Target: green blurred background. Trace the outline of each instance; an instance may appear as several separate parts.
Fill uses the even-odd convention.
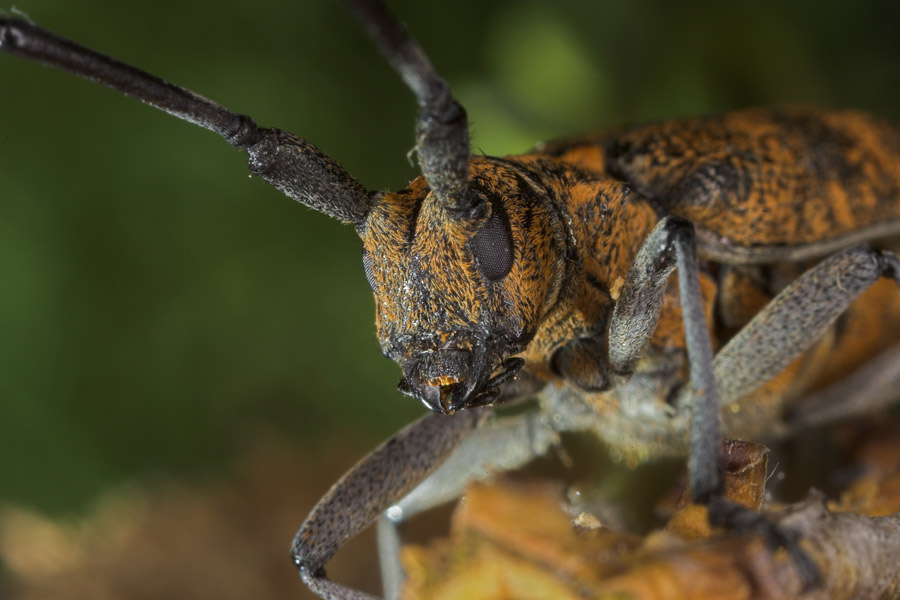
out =
[[[365,449],[422,412],[418,404],[394,392],[400,370],[379,354],[374,334],[373,304],[361,270],[359,243],[352,230],[291,202],[246,173],[243,156],[212,135],[92,84],[10,57],[0,55],[0,498],[56,515],[78,514],[102,489],[122,481],[174,474],[182,478],[225,470],[240,442],[255,431],[280,431],[312,459],[328,438]],[[522,152],[544,139],[627,123],[722,111],[749,105],[807,103],[864,109],[900,120],[900,4],[884,2],[555,2],[392,2],[471,115],[474,151],[497,154]],[[400,189],[416,173],[405,158],[413,143],[414,101],[340,4],[332,2],[17,1],[16,6],[41,25],[184,86],[258,120],[303,135],[336,159],[368,187]]]

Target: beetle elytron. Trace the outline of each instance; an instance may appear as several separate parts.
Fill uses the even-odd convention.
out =
[[[746,110],[712,118],[673,122],[544,146],[530,155],[470,158],[466,115],[414,41],[379,3],[359,1],[350,5],[420,102],[416,149],[424,176],[399,193],[371,193],[308,141],[278,130],[259,128],[249,119],[146,74],[58,38],[20,19],[2,20],[2,50],[47,63],[97,81],[213,131],[250,156],[250,170],[301,203],[354,226],[364,243],[363,266],[376,300],[376,322],[383,353],[402,366],[401,390],[434,412],[410,426],[362,461],[326,495],[297,534],[292,554],[307,584],[323,597],[360,597],[325,577],[323,567],[338,547],[432,472],[489,413],[489,407],[542,391],[547,408],[560,416],[551,429],[593,429],[612,445],[645,457],[689,450],[692,496],[708,504],[712,521],[725,524],[746,511],[721,499],[718,413],[722,405],[727,435],[763,435],[797,399],[812,394],[815,409],[795,408],[798,422],[811,421],[830,411],[850,413],[895,401],[900,358],[900,300],[885,279],[900,279],[900,263],[893,253],[900,230],[900,132],[867,114],[806,109]],[[790,536],[760,519],[752,522],[793,554],[800,569],[813,570]],[[847,385],[857,389],[855,405],[840,402]],[[512,439],[503,425],[495,427],[496,438]]]

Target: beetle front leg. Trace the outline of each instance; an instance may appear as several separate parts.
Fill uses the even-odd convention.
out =
[[[469,409],[450,415],[429,414],[407,426],[360,461],[333,486],[314,508],[294,538],[291,554],[303,580],[314,593],[327,600],[371,600],[371,596],[331,581],[326,577],[324,566],[344,543],[370,524],[386,509],[406,494],[441,464],[444,460],[482,421],[490,409]]]
[[[662,220],[645,240],[629,272],[610,324],[609,343],[610,364],[613,375],[621,381],[631,376],[640,357],[645,353],[658,321],[667,280],[674,270],[678,269],[678,283],[690,370],[690,387],[679,396],[679,406],[688,406],[690,411],[689,489],[695,502],[707,505],[711,524],[734,530],[759,533],[772,545],[784,547],[792,556],[801,576],[808,585],[820,580],[814,564],[799,547],[795,538],[755,511],[727,501],[723,497],[722,459],[720,452],[719,402],[709,330],[703,312],[703,305],[699,281],[697,253],[693,226],[682,218],[670,216]]]
[[[404,576],[399,560],[401,541],[399,528],[402,523],[418,514],[460,497],[468,485],[496,473],[521,468],[536,458],[545,455],[559,440],[558,422],[532,410],[520,415],[491,419],[467,437],[439,468],[399,501],[391,506],[378,520],[378,541],[385,600],[399,599]]]
[[[784,369],[796,358],[812,346],[856,298],[882,277],[891,278],[900,283],[900,261],[897,256],[862,245],[845,249],[825,259],[804,273],[783,290],[719,351],[714,362],[715,381],[723,404],[738,403],[752,397],[754,391]],[[795,535],[774,525],[771,521],[740,506],[726,501],[716,494],[706,499],[711,523],[734,530],[761,533],[771,545],[783,547],[789,552],[807,584],[820,580],[817,569],[806,553],[800,549]],[[897,395],[885,388],[897,380],[897,360],[891,352],[886,352],[880,363],[885,370],[863,387],[868,401],[877,404]],[[679,402],[689,400],[687,392],[681,392]],[[836,391],[847,390],[846,386],[837,386]]]
[[[627,275],[622,291],[614,309],[609,328],[609,359],[613,378],[620,384],[632,375],[639,360],[646,352],[659,319],[668,277],[678,268],[678,281],[690,368],[690,450],[689,469],[691,494],[697,501],[704,502],[722,489],[718,398],[713,371],[713,353],[703,309],[693,225],[683,218],[670,216],[660,221],[643,243]]]

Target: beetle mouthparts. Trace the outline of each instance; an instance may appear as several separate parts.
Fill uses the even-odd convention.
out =
[[[515,357],[505,360],[499,367],[499,372],[485,381],[484,377],[441,385],[431,385],[426,382],[421,382],[417,385],[411,382],[409,378],[402,378],[398,385],[398,390],[403,394],[420,400],[426,408],[434,412],[445,414],[450,414],[463,409],[489,405],[496,401],[500,394],[500,386],[515,377],[524,364],[524,359]]]
[[[442,385],[433,385],[423,382],[418,385],[412,384],[408,378],[402,378],[398,385],[398,391],[403,394],[420,400],[425,407],[434,412],[445,414],[449,414],[465,406],[466,386],[461,383],[453,383]]]

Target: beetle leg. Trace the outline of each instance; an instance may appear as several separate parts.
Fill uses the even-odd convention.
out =
[[[609,357],[612,374],[617,383],[623,383],[632,375],[639,359],[645,354],[658,321],[668,277],[678,268],[678,281],[690,368],[691,387],[688,391],[691,411],[689,474],[692,497],[702,503],[722,489],[721,460],[719,454],[720,438],[718,413],[719,407],[713,370],[712,348],[704,315],[699,282],[697,257],[693,226],[684,218],[669,216],[659,222],[643,243],[628,273],[610,322],[609,333]]]
[[[740,400],[779,373],[803,352],[813,345],[829,326],[845,311],[852,301],[882,276],[898,279],[900,270],[900,260],[892,253],[875,251],[864,244],[843,250],[825,259],[799,277],[784,289],[720,350],[715,359],[715,372],[721,403],[728,404]]]
[[[351,600],[372,598],[366,594],[327,580],[324,566],[343,544],[372,522],[388,507],[411,490],[446,459],[465,437],[480,424],[489,411],[485,409],[470,409],[450,415],[429,414],[407,426],[360,461],[333,486],[314,508],[294,538],[291,554],[303,580],[312,591],[327,600]]]
[[[785,548],[792,557],[801,577],[808,586],[818,581],[820,576],[814,564],[797,543],[797,537],[754,511],[726,500],[722,497],[723,483],[720,443],[719,403],[709,331],[704,315],[699,280],[697,252],[693,226],[682,218],[669,216],[660,221],[644,242],[630,269],[610,323],[609,344],[610,362],[613,374],[619,381],[627,379],[633,372],[638,360],[645,352],[658,321],[667,280],[676,267],[690,372],[690,386],[679,395],[679,406],[688,406],[690,414],[689,488],[694,501],[708,506],[710,524],[730,529],[762,534],[771,546]]]
[[[690,421],[690,448],[688,468],[690,489],[694,500],[703,503],[723,493],[723,467],[720,452],[721,438],[719,420],[719,401],[713,369],[713,353],[708,326],[704,314],[699,279],[699,269],[693,228],[689,223],[674,219],[668,229],[673,232],[678,278],[679,295],[681,303],[689,365],[691,401],[686,405],[691,408]]]
[[[900,260],[893,253],[876,251],[866,246],[857,246],[838,253],[822,261],[786,288],[751,320],[716,356],[715,369],[723,403],[739,401],[776,374],[815,342],[828,326],[843,312],[856,297],[867,289],[880,277],[893,278],[900,286]],[[797,409],[789,418],[789,427],[800,428],[820,424],[883,407],[898,399],[900,387],[900,345],[890,348],[843,379],[796,403]]]
[[[846,249],[824,260],[803,274],[783,290],[752,319],[716,356],[714,367],[721,403],[731,403],[747,396],[786,367],[798,356],[810,347],[847,308],[851,302],[881,277],[891,277],[900,284],[900,260],[892,253],[876,251],[864,245]],[[816,568],[807,555],[800,550],[795,537],[761,517],[716,495],[708,503],[711,523],[734,529],[762,533],[771,545],[784,547],[791,555],[809,585],[815,581]],[[835,396],[862,382],[861,377],[871,376],[863,386],[862,405],[886,401],[897,396],[895,385],[900,377],[900,350],[894,348],[883,354],[878,360],[823,392],[822,401],[835,405]],[[876,375],[872,371],[876,364],[881,367]],[[861,390],[854,388],[853,395]]]
[[[398,598],[404,575],[398,560],[401,543],[399,527],[404,520],[459,497],[470,482],[484,478],[494,473],[520,468],[535,458],[545,454],[558,440],[557,423],[550,418],[534,411],[523,414],[489,421],[472,433],[438,469],[403,498],[386,510],[378,522],[378,544],[385,598],[391,600]]]

